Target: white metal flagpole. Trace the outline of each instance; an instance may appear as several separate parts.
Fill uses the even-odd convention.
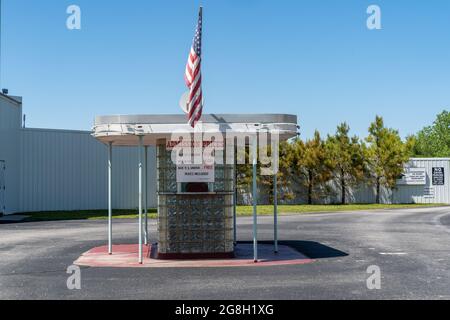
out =
[[[112,142],[110,142],[108,148],[109,146],[108,155],[108,251],[110,255],[113,253],[112,242]]]
[[[142,201],[142,191],[143,187],[142,182],[142,173],[143,169],[142,160],[143,138],[143,136],[139,136],[139,150],[138,154],[139,162],[139,263],[142,264],[143,262],[143,251],[142,230],[142,206],[143,208]]]

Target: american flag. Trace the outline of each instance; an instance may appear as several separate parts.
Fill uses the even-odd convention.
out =
[[[203,108],[202,83],[201,64],[202,30],[202,8],[200,8],[198,23],[188,60],[185,73],[185,78],[186,84],[189,89],[189,97],[187,102],[188,122],[194,129],[199,120],[201,119]]]

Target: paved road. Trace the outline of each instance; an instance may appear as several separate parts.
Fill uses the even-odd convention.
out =
[[[53,222],[0,225],[0,299],[168,299],[434,299],[450,299],[450,208],[435,208],[392,211],[322,214],[302,216],[284,216],[280,218],[280,238],[296,242],[303,252],[318,260],[313,264],[264,268],[174,269],[106,269],[82,268],[82,291],[69,291],[66,286],[66,269],[82,253],[95,246],[104,245],[107,225],[103,221]],[[136,232],[136,222],[123,219],[115,223],[116,240],[122,243],[132,243]],[[368,290],[366,284],[367,268],[372,265],[380,266],[382,275],[382,290]],[[247,241],[251,239],[251,219],[243,218],[239,220],[239,240]],[[260,239],[270,240],[272,235],[271,217],[260,217]],[[156,226],[153,222],[151,228],[154,236]]]

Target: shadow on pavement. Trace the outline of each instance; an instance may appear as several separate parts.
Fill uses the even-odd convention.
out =
[[[312,259],[321,259],[343,257],[348,256],[348,253],[339,250],[322,244],[318,242],[312,241],[297,241],[291,240],[293,241],[279,241],[279,245],[283,245],[288,246],[303,254]],[[261,241],[258,243],[265,244],[274,244],[270,241]],[[250,242],[242,242],[245,243],[252,243]]]

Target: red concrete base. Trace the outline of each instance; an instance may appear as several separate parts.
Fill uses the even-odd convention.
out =
[[[231,259],[235,258],[235,256],[234,252],[228,253],[162,253],[158,252],[156,258],[159,260],[196,260],[219,259]]]
[[[287,265],[297,265],[309,263],[314,261],[295,250],[287,246],[279,246],[279,252],[275,255],[272,245],[260,244],[258,247],[259,260],[256,264],[253,259],[253,244],[239,244],[236,248],[235,253],[235,257],[230,259],[202,259],[180,260],[167,260],[151,258],[157,253],[156,246],[143,246],[144,258],[143,264],[138,264],[138,245],[119,245],[113,246],[113,254],[109,255],[107,246],[94,248],[85,253],[73,263],[78,266],[101,267],[124,268],[193,268],[216,267],[257,267]]]

